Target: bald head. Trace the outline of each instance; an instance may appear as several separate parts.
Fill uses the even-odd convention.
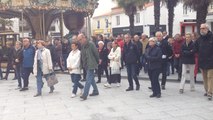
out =
[[[85,44],[86,44],[87,40],[86,41],[86,36],[85,35],[81,33],[81,34],[78,35],[77,39],[82,45]]]
[[[30,40],[28,38],[24,38],[23,41],[23,46],[26,48],[30,46]]]

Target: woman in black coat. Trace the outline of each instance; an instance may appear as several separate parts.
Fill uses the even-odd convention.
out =
[[[99,41],[98,44],[99,48],[98,46],[99,55],[99,59],[98,72],[98,79],[97,83],[100,83],[101,81],[101,76],[103,73],[104,70],[107,78],[107,82],[109,77],[108,72],[108,67],[107,69],[108,65],[108,61],[109,63],[108,56],[108,48],[107,50],[104,46],[104,42],[103,41]]]
[[[161,68],[162,60],[161,62],[162,56],[162,52],[160,48],[156,45],[156,41],[157,42],[155,38],[150,38],[149,41],[149,46],[146,50],[145,55],[146,60],[148,64],[148,72],[149,78],[151,81],[151,86],[153,93],[154,94],[150,95],[151,98],[154,97],[160,98],[161,96],[161,91],[159,81],[159,76]]]

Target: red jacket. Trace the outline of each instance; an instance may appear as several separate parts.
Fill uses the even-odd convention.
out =
[[[184,40],[182,39],[179,41],[175,40],[175,41],[172,46],[173,46],[173,52],[175,58],[175,54],[180,54],[181,50],[181,47],[184,42]]]
[[[124,43],[125,42],[121,39],[117,39],[118,44],[121,49],[122,54],[123,53]]]

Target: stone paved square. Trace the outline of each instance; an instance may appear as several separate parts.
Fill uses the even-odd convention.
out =
[[[11,80],[10,77],[8,81],[4,80],[0,81],[0,120],[213,120],[213,102],[208,100],[203,96],[204,90],[202,84],[196,84],[196,91],[191,93],[190,89],[189,84],[186,84],[184,94],[179,94],[178,89],[180,84],[176,82],[167,82],[166,90],[162,91],[162,98],[159,99],[155,98],[149,98],[151,91],[147,88],[150,86],[150,82],[147,80],[140,80],[141,86],[140,91],[127,92],[124,90],[128,87],[128,83],[126,79],[122,79],[121,87],[116,87],[116,85],[109,89],[104,88],[103,84],[107,82],[105,78],[102,79],[102,83],[98,84],[100,95],[96,97],[90,97],[85,101],[80,100],[79,95],[75,98],[71,98],[71,94],[72,84],[69,75],[65,74],[56,74],[59,79],[59,83],[55,87],[55,91],[53,94],[49,94],[49,89],[45,83],[41,97],[32,97],[36,92],[36,79],[32,74],[30,77],[29,91],[21,92],[15,89],[17,86],[17,81]]]

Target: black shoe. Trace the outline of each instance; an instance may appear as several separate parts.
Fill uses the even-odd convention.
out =
[[[51,87],[50,88],[50,92],[48,93],[53,93],[54,89],[54,86],[53,86]]]
[[[13,78],[12,80],[17,80],[17,78]]]
[[[152,98],[157,96],[153,94],[148,97]]]
[[[86,81],[86,79],[81,79],[83,80],[79,80],[82,82]]]
[[[181,94],[183,94],[183,89],[180,89],[179,92]]]
[[[148,89],[152,89],[152,87],[148,87]]]
[[[86,100],[88,98],[86,97],[82,95],[82,96],[79,97],[83,100]]]
[[[204,96],[207,96],[209,94],[205,93]]]
[[[161,94],[157,94],[156,97],[156,98],[160,98],[161,96]]]
[[[165,90],[165,85],[163,85],[161,86],[162,90]]]
[[[41,96],[41,93],[37,93],[37,94],[32,97],[35,97]]]
[[[140,85],[136,86],[136,89],[137,91],[140,90]]]
[[[102,82],[98,80],[96,83],[100,83]]]
[[[127,91],[132,91],[133,89],[134,88],[130,88],[130,87],[125,90]]]
[[[212,96],[210,95],[208,95],[208,100],[211,101],[212,100]]]
[[[96,96],[100,94],[98,93],[91,93],[93,94],[89,94],[89,96]]]
[[[29,89],[25,87],[23,88],[21,88],[20,91],[25,91]]]

